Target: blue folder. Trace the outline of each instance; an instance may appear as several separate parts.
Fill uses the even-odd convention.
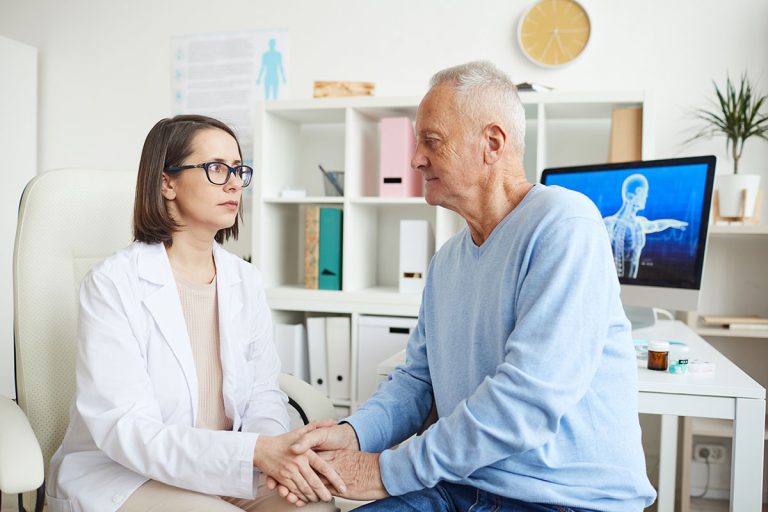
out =
[[[335,208],[320,208],[319,229],[319,267],[318,288],[326,290],[341,290],[342,276],[342,210]]]

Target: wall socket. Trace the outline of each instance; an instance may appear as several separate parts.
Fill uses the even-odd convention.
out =
[[[720,444],[698,443],[693,446],[693,460],[700,462],[708,462],[716,464],[723,463],[725,460],[725,446]]]

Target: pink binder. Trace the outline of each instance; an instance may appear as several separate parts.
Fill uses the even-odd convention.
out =
[[[415,140],[412,122],[408,117],[398,117],[396,118],[383,118],[380,123],[380,148],[379,193],[380,197],[416,197],[422,195],[422,188],[423,178],[420,172],[413,170],[410,165],[415,151]]]

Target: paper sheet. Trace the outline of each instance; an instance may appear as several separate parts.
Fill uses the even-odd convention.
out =
[[[288,29],[272,29],[268,30],[250,30],[227,33],[201,34],[174,36],[171,41],[171,102],[173,114],[191,113],[211,116],[224,122],[233,128],[239,139],[243,153],[244,161],[252,163],[254,130],[253,110],[256,101],[280,99],[286,96],[288,81],[287,73],[290,45]]]

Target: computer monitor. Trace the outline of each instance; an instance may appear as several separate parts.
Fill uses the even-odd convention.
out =
[[[541,180],[544,185],[559,186],[582,193],[594,202],[603,218],[608,231],[621,288],[622,301],[635,327],[652,322],[652,307],[684,311],[697,309],[704,262],[715,167],[715,156],[684,158],[544,169]]]

